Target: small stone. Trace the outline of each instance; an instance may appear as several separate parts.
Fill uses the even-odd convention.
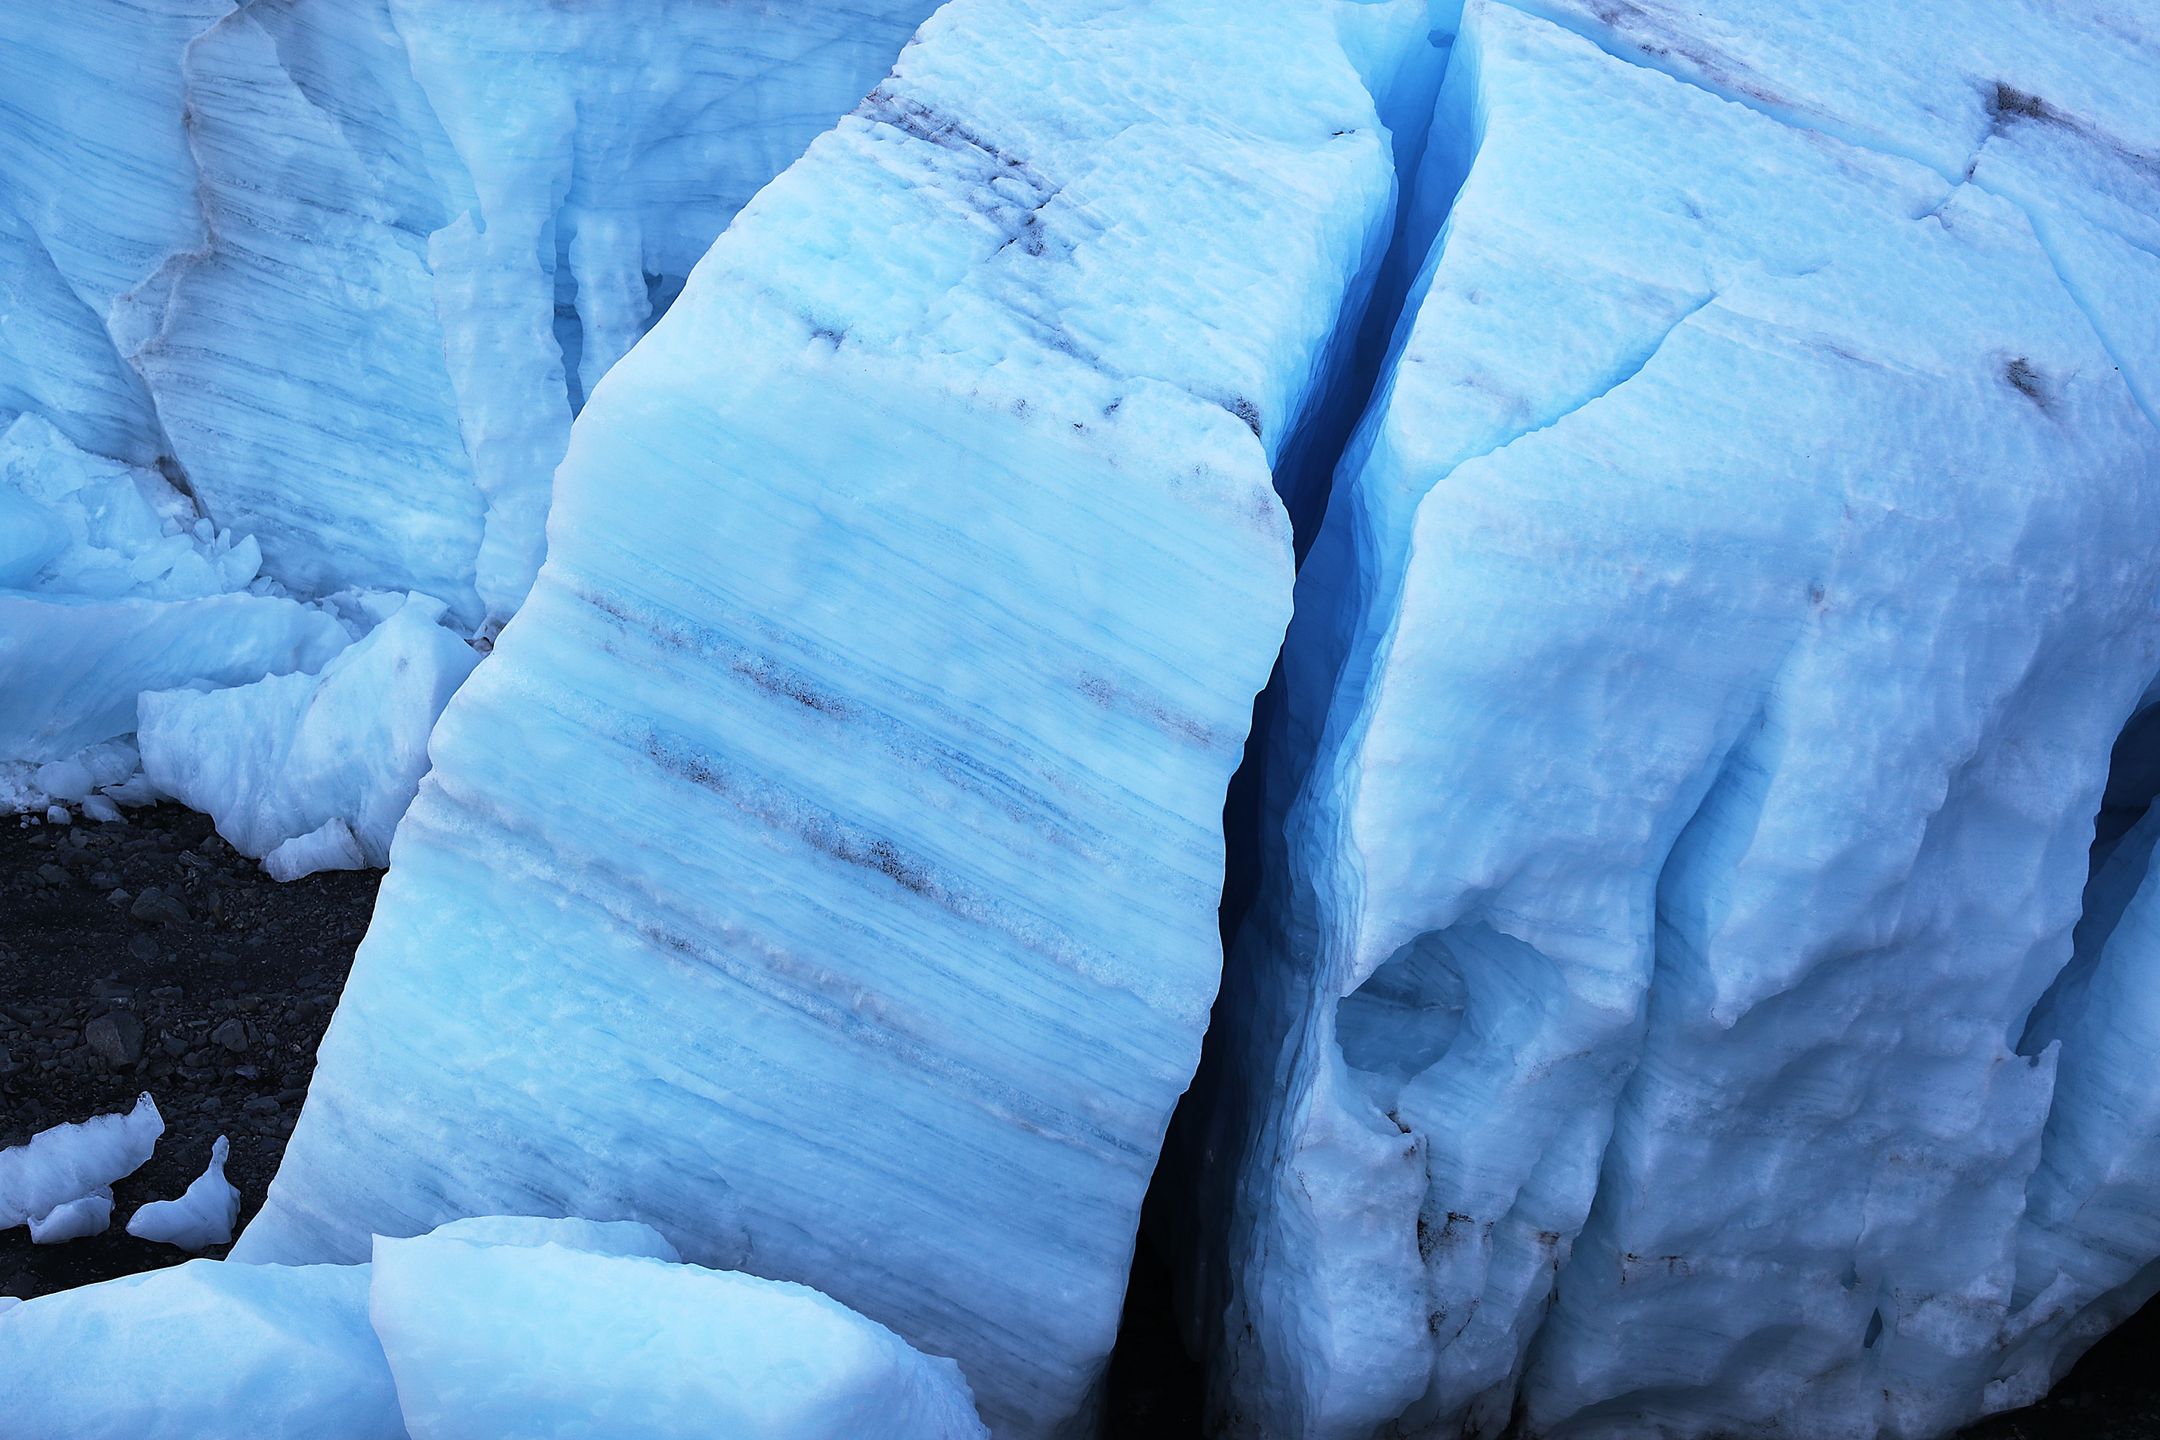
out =
[[[126,905],[132,898],[131,893],[124,888],[114,888],[107,897],[110,904],[117,906]]]
[[[147,887],[134,899],[129,911],[132,918],[143,922],[182,926],[188,924],[191,918],[186,906],[177,898],[155,887]]]
[[[155,987],[149,992],[152,998],[162,1001],[174,1001],[184,998],[184,991],[180,986],[167,985]]]
[[[84,1028],[83,1042],[111,1067],[117,1069],[133,1065],[140,1060],[142,1053],[143,1027],[141,1021],[131,1011],[117,1010],[91,1020]]]
[[[221,1023],[211,1032],[210,1040],[227,1050],[236,1053],[244,1052],[249,1046],[245,1024],[236,1018],[230,1018]]]
[[[144,961],[154,960],[159,955],[159,948],[155,940],[144,934],[137,934],[130,939],[128,947],[129,952],[134,958]]]
[[[260,1078],[260,1071],[256,1066],[247,1064],[233,1066],[230,1072],[234,1077],[248,1081],[252,1081]]]
[[[101,870],[93,873],[91,880],[92,885],[99,890],[108,892],[120,888],[120,877],[112,871],[106,870]]]
[[[4,1074],[13,1068],[13,1058],[5,1045],[0,1045],[0,1074]]]
[[[167,1032],[161,1039],[160,1045],[167,1056],[178,1057],[186,1054],[191,1047],[189,1041],[184,1037]]]
[[[256,1115],[276,1113],[281,1107],[276,1099],[266,1096],[256,1096],[246,1101],[242,1107],[244,1113]]]
[[[70,878],[69,872],[58,865],[49,862],[40,865],[36,872],[40,879],[50,885],[58,886],[67,883]]]

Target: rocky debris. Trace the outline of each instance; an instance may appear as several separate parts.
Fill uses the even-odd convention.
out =
[[[51,825],[0,820],[0,1147],[21,1143],[46,1126],[127,1108],[139,1091],[152,1091],[168,1126],[153,1161],[115,1188],[118,1212],[183,1192],[219,1133],[231,1136],[228,1176],[242,1191],[243,1219],[259,1204],[305,1095],[313,1057],[371,909],[378,874],[346,871],[279,885],[217,838],[207,819],[172,806],[131,812],[124,823]],[[179,1261],[184,1254],[128,1236],[116,1227],[92,1238],[33,1248],[23,1228],[0,1234],[0,1293],[24,1297]]]

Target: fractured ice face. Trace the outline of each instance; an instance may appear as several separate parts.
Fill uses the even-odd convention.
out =
[[[1416,204],[1449,210],[1387,378],[1303,575],[1265,777],[1276,840],[1218,1012],[1222,1103],[1194,1141],[1232,1181],[1195,1204],[1219,1235],[1195,1309],[1216,1340],[1217,1408],[1256,1434],[1497,1434],[1516,1416],[1544,1434],[1936,1433],[2032,1391],[2096,1332],[2083,1305],[2118,1316],[2150,1290],[2134,1183],[2102,1191],[2097,1232],[2055,1234],[2110,1163],[2147,1167],[2136,1119],[2094,1138],[2142,1092],[2114,1060],[2139,1044],[2138,1007],[2086,1012],[2057,1051],[2018,1052],[2026,1015],[2068,957],[2112,738],[2155,672],[2160,441],[2138,391],[2147,364],[2090,317],[2139,313],[2143,259],[2083,269],[2059,238],[2118,213],[2119,154],[2092,137],[2151,130],[2150,94],[2115,82],[2156,53],[2148,34],[2072,83],[2092,25],[2057,33],[2019,6],[1960,31],[1879,7],[1854,39],[1875,66],[1935,76],[1940,34],[2001,59],[2010,89],[1942,87],[1931,129],[1898,118],[1905,88],[1870,70],[1843,89],[1844,7],[1557,6],[1588,38],[1499,4],[1471,4],[1452,60]],[[2135,986],[2142,932],[2128,921],[2097,973]],[[2016,100],[2040,74],[2062,79],[2058,100]]]
[[[47,416],[81,447],[135,463],[176,462],[218,525],[258,538],[270,573],[302,594],[356,586],[435,593],[468,628],[501,621],[517,607],[539,561],[550,477],[583,396],[660,312],[736,208],[869,88],[931,5],[928,0],[758,7],[658,0],[629,23],[603,9],[503,0],[317,0],[239,7],[227,0],[89,1],[64,9],[13,5],[0,15],[0,92],[9,95],[0,168],[0,422],[22,410]]]

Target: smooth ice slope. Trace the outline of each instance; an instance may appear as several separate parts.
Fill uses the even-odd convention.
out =
[[[637,1436],[649,1440],[725,1435],[774,1440],[831,1440],[870,1435],[883,1440],[968,1440],[985,1435],[957,1365],[918,1354],[896,1336],[813,1290],[641,1256],[593,1253],[573,1244],[500,1245],[453,1225],[421,1239],[376,1241],[368,1303],[370,1318],[395,1378],[401,1411],[411,1440],[465,1440],[469,1437]]]
[[[207,692],[180,689],[141,696],[137,739],[146,778],[160,791],[216,818],[220,834],[244,855],[275,857],[278,879],[289,879],[325,866],[302,866],[288,843],[333,827],[350,841],[346,866],[385,866],[393,832],[427,768],[427,739],[447,700],[480,661],[479,653],[440,624],[445,606],[428,597],[411,596],[390,616],[315,674],[276,675],[252,685]]]
[[[368,1269],[363,1266],[253,1266],[199,1260],[40,1297],[0,1311],[0,1378],[5,1384],[5,1431],[12,1440],[406,1440],[390,1372],[367,1320]]]
[[[2112,741],[2155,672],[2160,439],[2140,398],[2156,332],[2129,324],[2149,302],[2157,45],[2134,20],[2055,6],[1555,5],[1570,28],[1473,0],[1451,62],[1418,204],[1452,209],[1301,583],[1265,780],[1274,844],[1219,1015],[1221,1097],[1195,1151],[1223,1184],[1195,1204],[1218,1238],[1193,1304],[1215,1357],[1215,1412],[1239,1435],[1548,1435],[1933,1435],[2036,1390],[2153,1286],[2148,1104],[2137,901],[2090,970],[2095,996],[2049,1048],[2019,1047],[2027,1015],[2068,959]]]
[[[994,1429],[1044,1435],[1080,1411],[1112,1344],[1139,1206],[1171,1107],[1189,1079],[1218,979],[1222,795],[1289,610],[1289,535],[1269,467],[1307,413],[1389,234],[1394,174],[1362,69],[1391,78],[1425,41],[1425,6],[1193,3],[1164,7],[970,0],[941,11],[887,82],[736,219],[665,322],[597,387],[559,478],[548,567],[525,610],[450,709],[280,1178],[237,1252],[251,1259],[358,1257],[370,1232],[416,1232],[459,1212],[527,1206],[651,1220],[696,1261],[810,1283],[964,1369]],[[1357,65],[1338,42],[1336,19],[1356,20]]]
[[[931,0],[824,0],[780,6],[653,0],[630,25],[608,10],[522,0],[302,0],[274,5],[215,0],[87,0],[63,7],[15,3],[0,11],[0,369],[0,424],[18,410],[45,415],[84,448],[140,464],[177,464],[217,524],[259,537],[269,572],[305,594],[357,586],[438,594],[467,628],[507,617],[540,561],[549,480],[583,395],[659,314],[735,209],[876,81]]]
[[[153,1099],[145,1092],[127,1113],[99,1116],[80,1124],[59,1124],[38,1133],[29,1142],[0,1151],[0,1231],[44,1217],[59,1206],[80,1199],[132,1173],[149,1160],[164,1126]]]

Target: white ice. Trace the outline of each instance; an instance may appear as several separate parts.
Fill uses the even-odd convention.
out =
[[[873,1435],[883,1440],[964,1440],[985,1435],[957,1365],[914,1352],[902,1339],[809,1288],[535,1238],[521,1246],[490,1243],[486,1231],[452,1225],[424,1238],[375,1241],[368,1313],[394,1373],[403,1418],[413,1440],[515,1435],[533,1440],[601,1434],[661,1440],[721,1435],[780,1440],[830,1440]]]
[[[214,1141],[207,1169],[177,1198],[146,1203],[137,1209],[126,1224],[127,1233],[141,1240],[166,1244],[195,1253],[231,1241],[239,1211],[239,1192],[225,1177],[224,1169],[229,1153],[229,1139],[221,1135]]]
[[[114,1199],[109,1188],[101,1187],[91,1193],[60,1204],[44,1215],[29,1221],[29,1232],[33,1244],[59,1244],[103,1233],[109,1226]]]
[[[214,817],[221,835],[244,855],[272,858],[271,871],[282,881],[319,869],[385,865],[393,832],[428,766],[427,739],[450,696],[480,662],[479,653],[440,623],[442,602],[416,595],[315,674],[293,673],[216,691],[175,690],[141,695],[137,739],[145,775],[156,789]]]
[[[60,1124],[41,1131],[24,1144],[0,1150],[0,1231],[47,1216],[60,1206],[85,1197],[134,1172],[150,1159],[165,1125],[150,1094],[144,1092],[127,1113],[98,1116],[79,1124]]]
[[[136,767],[131,744],[137,697],[144,689],[253,682],[268,674],[319,667],[348,643],[348,632],[329,614],[268,592],[257,576],[259,556],[254,543],[217,529],[157,473],[81,451],[43,417],[24,414],[0,434],[0,807],[35,811],[55,802],[77,804],[125,785]]]

